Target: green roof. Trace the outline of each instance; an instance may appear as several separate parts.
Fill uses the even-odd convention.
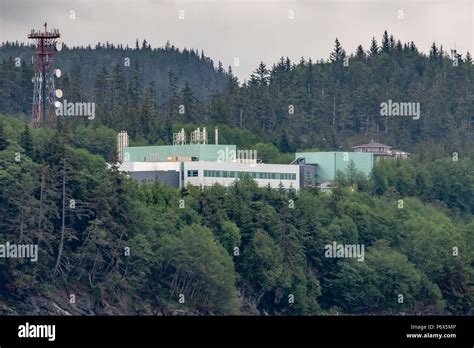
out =
[[[205,161],[217,161],[220,156],[223,161],[227,158],[229,158],[225,155],[232,151],[236,151],[236,146],[234,145],[197,144],[192,144],[188,145],[175,145],[153,146],[124,147],[124,162],[151,162],[166,161],[167,157],[173,156],[188,157],[194,157],[198,160]]]

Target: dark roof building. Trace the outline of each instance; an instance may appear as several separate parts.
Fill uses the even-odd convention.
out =
[[[406,152],[399,150],[393,150],[391,146],[376,142],[372,138],[369,143],[355,146],[351,148],[356,152],[362,152],[371,153],[374,155],[374,159],[377,160],[382,157],[389,158],[407,158],[410,154]]]

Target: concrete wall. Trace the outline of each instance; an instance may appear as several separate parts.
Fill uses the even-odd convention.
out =
[[[139,172],[130,172],[129,175],[132,179],[140,183],[147,183],[157,181],[165,185],[178,188],[179,186],[179,172],[173,171],[143,171]]]
[[[157,180],[166,185],[174,187],[180,187],[179,172],[180,174],[180,162],[125,162],[120,165],[119,170],[128,174],[133,179],[140,183],[147,182],[152,182]]]
[[[207,177],[204,175],[204,171],[221,171],[244,172],[278,173],[294,174],[294,180],[268,179],[262,179],[256,178],[254,179],[259,186],[266,187],[269,183],[271,188],[279,188],[281,183],[286,190],[291,188],[297,190],[300,188],[300,167],[296,165],[264,164],[234,163],[200,162],[184,162],[185,184],[191,184],[195,186],[211,186],[217,183],[224,186],[230,186],[237,179],[232,177]],[[198,170],[198,177],[187,177],[188,170]]]
[[[281,183],[285,189],[300,189],[300,166],[296,165],[265,164],[247,163],[228,163],[197,161],[192,162],[127,162],[122,164],[119,168],[120,171],[127,172],[131,177],[139,182],[146,181],[153,181],[156,179],[171,186],[181,187],[188,184],[196,186],[211,186],[217,183],[224,186],[229,186],[237,179],[234,177],[209,177],[204,175],[204,171],[212,171],[251,172],[266,173],[272,175],[270,173],[291,175],[292,179],[268,178],[263,179],[254,178],[258,185],[264,187],[269,184],[274,188],[279,188]],[[188,171],[197,171],[198,176],[192,177],[188,177]]]

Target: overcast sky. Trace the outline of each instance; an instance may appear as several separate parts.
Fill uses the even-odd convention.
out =
[[[60,30],[63,41],[69,45],[94,45],[99,41],[127,44],[134,46],[136,38],[145,39],[154,47],[164,46],[167,40],[179,48],[195,48],[203,51],[216,62],[222,61],[225,67],[232,65],[234,73],[242,80],[247,78],[262,60],[270,67],[282,56],[288,56],[293,60],[299,60],[301,56],[315,60],[327,59],[337,36],[347,52],[353,52],[359,43],[366,49],[374,35],[380,44],[382,34],[385,29],[403,42],[413,40],[421,51],[427,52],[433,41],[444,46],[445,51],[455,47],[462,55],[467,51],[473,52],[474,41],[473,4],[471,0],[423,1],[378,1],[256,0],[180,0],[0,0],[0,41],[11,40],[26,41],[26,36],[32,28],[39,29],[44,22]],[[234,66],[236,57],[239,61],[239,66]]]

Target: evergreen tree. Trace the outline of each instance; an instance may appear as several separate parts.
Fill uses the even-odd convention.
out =
[[[382,40],[382,44],[381,48],[383,52],[388,53],[390,52],[390,42],[388,34],[386,30],[385,29]]]
[[[238,87],[238,79],[233,74],[232,68],[230,65],[228,68],[228,76],[226,85],[226,89],[227,93],[231,94],[235,93]]]
[[[144,137],[148,135],[154,130],[154,123],[156,119],[157,106],[156,101],[156,92],[155,83],[151,82],[148,87],[146,91],[145,95],[141,109],[141,116],[140,121],[141,129],[141,133]]]
[[[396,47],[396,43],[394,38],[393,35],[390,35],[389,42],[389,46],[390,50],[392,50]]]
[[[365,51],[364,50],[362,46],[363,45],[359,45],[357,48],[356,53],[356,58],[361,59],[359,60],[364,60],[366,57]]]
[[[193,122],[194,118],[196,115],[197,102],[196,98],[195,98],[191,87],[189,81],[186,81],[184,86],[181,91],[181,97],[182,105],[184,106],[185,116],[185,120],[189,122]]]
[[[429,55],[430,59],[435,60],[437,59],[440,53],[435,43],[433,42],[432,46],[431,44]]]
[[[335,42],[335,46],[333,51],[330,55],[330,60],[333,62],[338,62],[345,58],[346,54],[345,50],[342,47],[338,39],[336,38]]]
[[[371,43],[369,50],[371,58],[377,55],[379,51],[379,47],[375,38],[376,37],[373,37]]]
[[[252,76],[257,82],[260,86],[265,86],[268,84],[269,78],[269,72],[266,66],[262,61],[259,66],[254,72]]]
[[[33,142],[29,127],[29,126],[25,124],[25,127],[23,132],[21,133],[20,138],[20,144],[25,151],[25,153],[31,157],[33,153]]]
[[[129,84],[129,99],[130,97],[129,105],[131,108],[135,108],[139,105],[141,97],[140,76],[139,78],[140,73],[140,69],[139,65],[137,61],[135,61],[133,73],[130,79]]]
[[[111,125],[111,93],[108,80],[108,72],[105,67],[103,67],[101,73],[97,75],[94,86],[95,94],[95,99],[97,110],[97,119],[106,125]]]
[[[2,151],[6,149],[8,145],[8,140],[7,140],[4,128],[3,122],[0,121],[0,151]]]
[[[67,94],[65,97],[69,98],[69,100],[79,102],[82,100],[83,89],[82,88],[82,69],[80,65],[78,63],[73,69],[70,75],[70,80],[69,91],[68,89]]]

